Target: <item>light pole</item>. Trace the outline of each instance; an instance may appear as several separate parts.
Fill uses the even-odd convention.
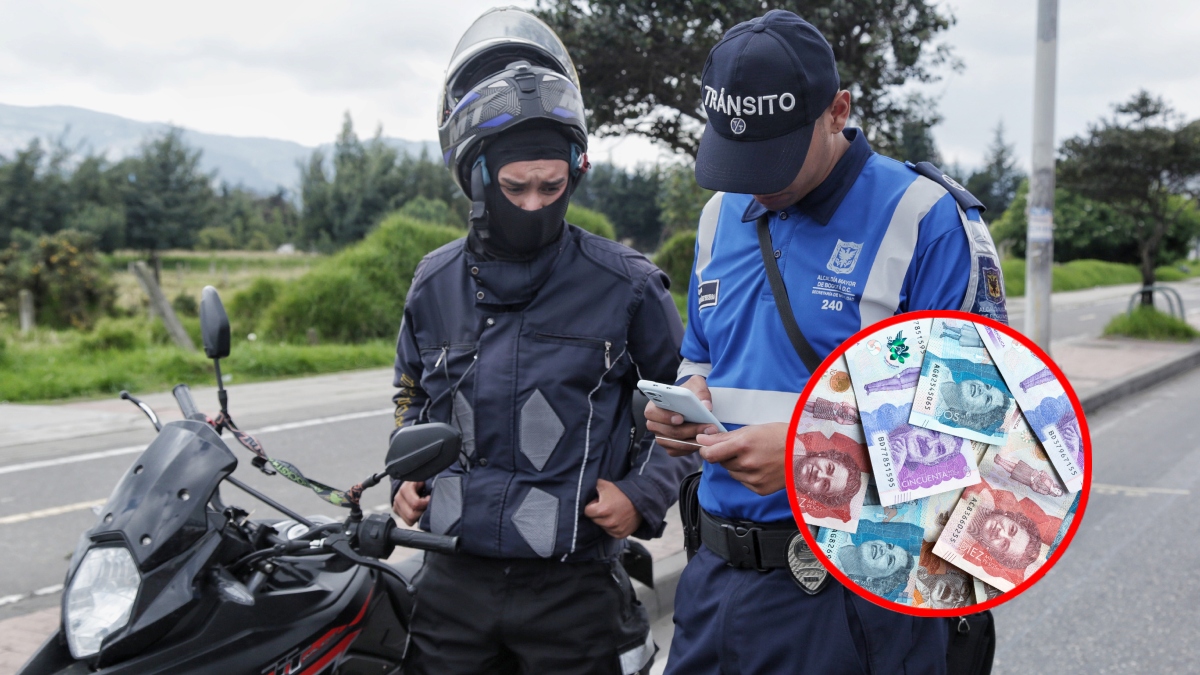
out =
[[[1049,352],[1051,336],[1051,302],[1053,247],[1053,218],[1055,175],[1054,127],[1058,14],[1058,0],[1039,0],[1035,68],[1032,168],[1027,210],[1026,287],[1025,333],[1040,347]]]

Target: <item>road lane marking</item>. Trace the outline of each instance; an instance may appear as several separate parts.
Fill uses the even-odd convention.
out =
[[[9,595],[0,597],[0,606],[8,605],[38,597],[49,595],[61,592],[64,587],[61,583],[35,590],[30,593]]]
[[[1120,486],[1116,485],[1093,483],[1092,488],[1096,493],[1110,495],[1122,494],[1126,496],[1144,497],[1152,495],[1189,495],[1191,491],[1184,489],[1179,489],[1144,487]]]
[[[81,454],[47,460],[42,460],[0,467],[0,475],[39,469],[119,456],[140,453],[145,450],[146,444]],[[259,435],[367,418],[395,413],[393,407],[370,411],[353,413],[268,426],[248,432],[252,435]]]
[[[43,509],[15,515],[0,517],[0,525],[13,524],[48,517],[54,516],[104,505],[107,501],[107,498],[104,499],[94,500]]]
[[[1081,315],[1077,318],[1077,321],[1089,321],[1095,319],[1097,315],[1094,313],[1087,314]]]

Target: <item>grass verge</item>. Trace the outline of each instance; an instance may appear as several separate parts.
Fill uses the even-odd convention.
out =
[[[1104,329],[1104,336],[1118,336],[1161,341],[1188,341],[1200,336],[1200,332],[1187,323],[1171,315],[1159,311],[1151,307],[1137,306],[1131,314],[1117,314]]]
[[[1066,263],[1055,264],[1052,270],[1052,292],[1071,291],[1103,286],[1137,283],[1141,282],[1140,272],[1135,265],[1108,262],[1096,260],[1077,260]],[[1026,264],[1024,259],[1009,259],[1002,262],[1007,297],[1018,297],[1024,295]],[[1195,275],[1196,271],[1186,271],[1174,266],[1161,266],[1156,271],[1156,276],[1159,281],[1180,281]]]
[[[166,390],[181,382],[204,385],[213,383],[214,372],[212,364],[201,352],[187,353],[173,346],[142,342],[140,336],[131,344],[121,330],[109,329],[108,335],[44,336],[37,340],[6,340],[7,347],[0,351],[0,402],[31,402],[80,397],[113,395],[124,389],[137,393]],[[330,344],[314,346],[250,342],[235,339],[231,356],[222,362],[222,371],[236,383],[391,365],[394,359],[394,341],[381,340],[349,345]]]

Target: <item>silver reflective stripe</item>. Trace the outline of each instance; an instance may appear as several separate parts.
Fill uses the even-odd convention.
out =
[[[714,414],[723,423],[742,425],[762,424],[776,422],[789,423],[800,395],[794,392],[788,392],[717,387],[710,387]]]
[[[899,295],[914,254],[921,221],[938,200],[947,194],[946,188],[923,176],[919,176],[908,188],[897,205],[871,267],[859,306],[861,319],[860,324],[863,329],[896,313],[899,303]]]
[[[706,363],[694,362],[684,358],[677,372],[677,380],[692,376],[697,375],[707,378],[711,372],[713,367],[711,363]]]
[[[702,271],[711,262],[713,244],[720,214],[721,207],[725,193],[717,192],[706,204],[700,216],[697,234],[697,250],[694,271],[698,281],[702,281]]]
[[[642,645],[621,653],[619,657],[622,675],[634,675],[642,670],[649,662],[657,650],[651,633],[647,633],[646,640]]]
[[[960,207],[959,212],[968,239],[970,251],[970,274],[967,290],[960,310],[969,312],[974,309],[980,284],[979,283],[980,266],[979,257],[990,257],[1001,274],[1000,283],[1003,289],[1003,275],[1000,264],[1000,259],[987,226],[981,221],[970,220]]]
[[[462,504],[461,476],[445,476],[435,480],[432,490],[432,499],[429,507],[430,517],[430,530],[436,534],[446,534],[460,520],[462,512]]]
[[[558,528],[559,498],[535,487],[529,491],[519,508],[512,514],[512,520],[518,532],[535,553],[544,558],[549,557],[553,551]]]
[[[465,454],[469,457],[473,456],[475,451],[475,426],[473,409],[462,392],[458,391],[455,396],[452,414],[455,425],[460,430],[462,435],[461,446]]]
[[[520,449],[538,471],[542,470],[564,433],[564,427],[559,418],[540,390],[536,390],[522,407],[520,415]]]

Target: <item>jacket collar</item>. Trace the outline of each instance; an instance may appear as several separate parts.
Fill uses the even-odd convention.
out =
[[[566,245],[575,236],[570,227],[564,227],[563,233],[557,241],[543,248],[531,260],[519,261],[489,260],[473,251],[471,246],[466,246],[465,260],[469,273],[476,283],[476,304],[497,305],[521,305],[532,301],[553,271]]]
[[[822,225],[827,225],[858,177],[873,152],[860,129],[849,128],[843,131],[843,135],[850,141],[850,146],[824,181],[794,205],[783,210],[794,215],[801,214],[808,216]],[[755,200],[751,200],[742,217],[743,222],[751,222],[768,213],[767,209]]]

